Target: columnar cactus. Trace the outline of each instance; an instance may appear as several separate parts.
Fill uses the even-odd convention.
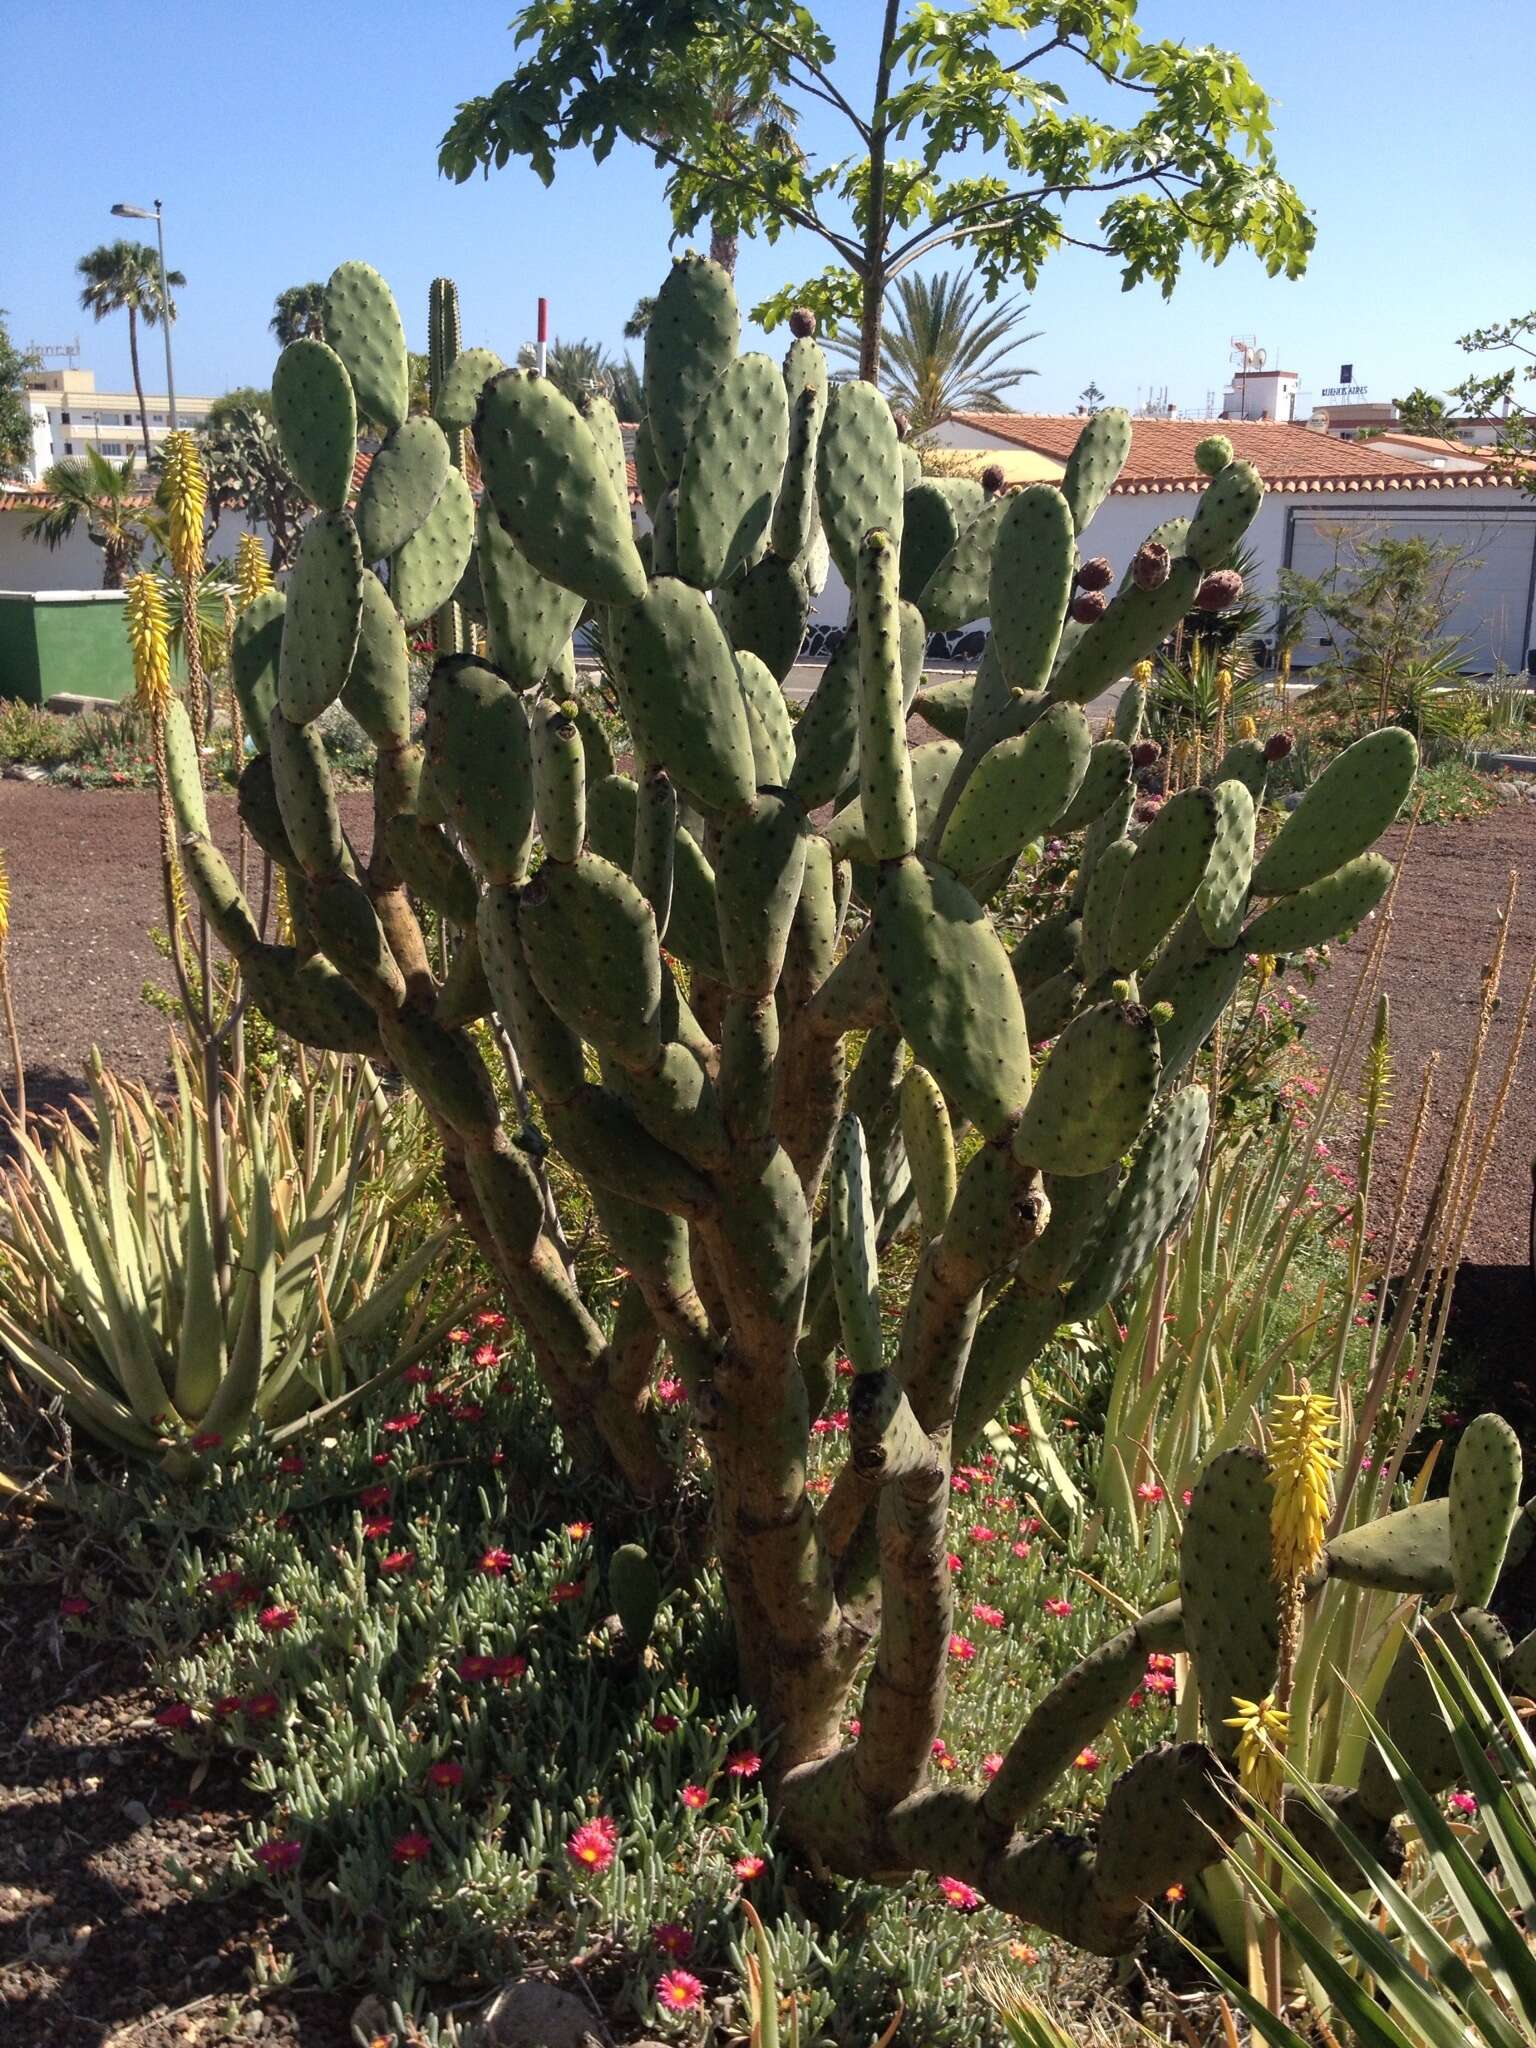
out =
[[[406,416],[404,333],[387,286],[367,265],[345,263],[328,286],[327,336],[286,350],[274,386],[283,447],[318,504],[285,596],[260,598],[240,619],[234,669],[258,753],[241,782],[242,813],[288,879],[299,945],[267,946],[191,805],[182,812],[195,887],[273,1021],[304,1039],[389,1058],[436,1118],[452,1194],[498,1273],[572,1443],[654,1497],[670,1484],[650,1387],[663,1357],[683,1381],[713,1470],[717,1538],[747,1685],[776,1729],[785,1824],[832,1867],[856,1873],[947,1870],[1031,1920],[1106,1952],[1135,1940],[1143,1901],[1201,1868],[1231,1825],[1222,1693],[1260,1697],[1274,1652],[1263,1592],[1267,1470],[1245,1454],[1200,1482],[1181,1597],[1105,1644],[1037,1707],[984,1794],[925,1783],[942,1704],[951,1597],[943,1534],[949,1475],[1064,1320],[1093,1314],[1134,1279],[1193,1203],[1209,1116],[1190,1063],[1238,986],[1246,950],[1322,943],[1370,912],[1390,874],[1368,847],[1401,805],[1415,768],[1412,739],[1383,731],[1350,748],[1261,852],[1254,841],[1265,763],[1235,748],[1213,787],[1187,791],[1132,833],[1133,689],[1114,736],[1095,743],[1082,705],[1153,650],[1254,517],[1262,485],[1247,463],[1218,464],[1194,520],[1163,526],[1103,603],[1108,565],[1079,565],[1077,539],[1126,458],[1130,422],[1112,410],[1088,420],[1062,486],[996,493],[913,480],[887,404],[869,383],[830,383],[817,342],[797,335],[783,367],[736,353],[740,320],[726,274],[691,255],[672,268],[648,331],[637,469],[651,529],[635,537],[615,416],[481,350],[457,354],[448,290],[433,288],[432,416]],[[1095,1841],[1022,1832],[1079,1750],[1124,1704],[1150,1651],[1185,1646],[1208,1659],[1207,1743],[1154,1750],[1115,1786]],[[1486,1592],[1509,1528],[1503,1466],[1497,1511],[1428,1528],[1422,1509],[1334,1546],[1331,1569],[1366,1581]],[[527,1150],[548,1140],[583,1178],[628,1279],[611,1334],[576,1291]],[[339,693],[378,745],[375,845],[363,869],[342,835],[313,721]],[[1075,900],[1008,951],[986,908],[1028,844],[1083,833]],[[783,698],[824,546],[854,591],[849,632],[795,724]],[[926,631],[991,612],[995,631],[975,686],[925,696],[944,739],[907,747]],[[572,630],[595,618],[635,750],[629,775],[571,711]],[[819,1509],[806,1490],[808,1439],[842,1347],[853,1362],[849,1459]],[[504,1129],[473,1025],[493,1011],[513,1043],[546,1135]],[[445,617],[421,750],[408,728],[405,631]],[[879,1246],[915,1234],[920,1268],[892,1343],[877,1312]],[[414,904],[444,919],[458,955],[441,985],[431,973]],[[387,429],[354,507],[348,489],[358,412]],[[873,1649],[855,1743],[839,1736],[850,1689]],[[460,445],[470,427],[485,495],[475,513]],[[454,599],[483,627],[483,653],[459,638]],[[1241,1621],[1226,1594],[1234,1571],[1253,1579]],[[957,1172],[956,1141],[970,1125],[981,1141]]]

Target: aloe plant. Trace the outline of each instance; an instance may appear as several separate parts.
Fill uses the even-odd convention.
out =
[[[387,1101],[368,1063],[324,1056],[307,1075],[307,1089],[282,1065],[263,1086],[228,1084],[225,1156],[235,1266],[227,1295],[220,1287],[210,1225],[212,1191],[204,1109],[190,1053],[176,1045],[177,1105],[168,1109],[144,1086],[124,1082],[96,1061],[90,1079],[93,1134],[60,1117],[49,1148],[16,1126],[19,1161],[5,1188],[9,1233],[0,1253],[0,1335],[16,1364],[98,1441],[180,1467],[234,1440],[254,1422],[277,1429],[347,1392],[414,1294],[413,1329],[419,1333],[440,1303],[446,1229],[409,1250],[413,1227],[403,1219],[429,1173],[415,1100]]]

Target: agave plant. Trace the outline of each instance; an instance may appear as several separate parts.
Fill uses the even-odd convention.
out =
[[[1406,1864],[1382,1856],[1358,1837],[1299,1774],[1290,1770],[1292,1827],[1263,1812],[1254,1815],[1255,1840],[1264,1855],[1234,1855],[1230,1865],[1259,1912],[1275,1917],[1310,1979],[1328,2024],[1367,2048],[1517,2048],[1536,2038],[1536,1953],[1528,1930],[1536,1905],[1536,1752],[1517,1703],[1506,1696],[1470,1629],[1451,1642],[1427,1633],[1421,1643],[1428,1697],[1471,1790],[1456,1802],[1476,1819],[1452,1818],[1375,1716],[1362,1708],[1371,1737],[1413,1829]],[[1316,2036],[1297,2031],[1207,1957],[1205,1961],[1269,2048],[1302,2048]]]
[[[254,1423],[280,1428],[349,1391],[415,1296],[407,1343],[420,1339],[447,1287],[441,1256],[451,1231],[421,1241],[408,1213],[430,1170],[417,1105],[387,1099],[368,1063],[329,1055],[309,1070],[306,1087],[282,1064],[262,1086],[229,1084],[225,1128],[231,1246],[224,1271],[215,1246],[205,1112],[189,1052],[173,1050],[178,1102],[170,1108],[94,1061],[88,1110],[95,1134],[61,1116],[47,1150],[15,1126],[20,1158],[6,1189],[7,1236],[0,1248],[0,1336],[15,1363],[98,1441],[185,1469],[197,1452],[229,1444]],[[401,1367],[426,1346],[418,1340],[383,1369]]]

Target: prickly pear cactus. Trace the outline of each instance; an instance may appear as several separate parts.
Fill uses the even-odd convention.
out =
[[[1196,1874],[1231,1827],[1223,1693],[1262,1686],[1272,1653],[1272,1593],[1252,1551],[1268,1481],[1248,1456],[1201,1482],[1179,1602],[1095,1651],[1038,1706],[985,1794],[927,1785],[950,1630],[944,1527],[949,1475],[1066,1319],[1091,1316],[1133,1282],[1195,1200],[1210,1113],[1190,1065],[1238,985],[1245,950],[1323,943],[1369,912],[1389,878],[1371,843],[1400,807],[1415,765],[1406,733],[1376,734],[1345,753],[1272,837],[1259,820],[1264,765],[1235,760],[1141,829],[1132,815],[1138,692],[1097,744],[1082,707],[1154,650],[1255,516],[1263,485],[1217,436],[1200,448],[1209,483],[1194,520],[1165,524],[1131,564],[1079,560],[1081,533],[1124,464],[1131,424],[1114,410],[1088,420],[1061,486],[999,492],[916,480],[884,398],[867,382],[831,384],[815,339],[798,336],[783,366],[737,353],[740,319],[729,277],[695,255],[673,266],[649,328],[635,470],[649,518],[638,522],[614,414],[462,340],[450,281],[431,289],[428,410],[410,414],[403,325],[388,286],[366,263],[343,263],[327,287],[327,344],[295,343],[273,386],[283,449],[318,505],[286,592],[251,607],[236,636],[234,671],[257,752],[241,781],[241,815],[286,880],[296,945],[267,943],[182,776],[175,786],[189,878],[256,1000],[287,1032],[388,1060],[431,1110],[453,1199],[494,1266],[574,1453],[656,1500],[676,1479],[651,1387],[660,1360],[683,1381],[712,1468],[719,1548],[748,1686],[777,1730],[785,1824],[830,1867],[865,1875],[934,1868],[968,1878],[1000,1906],[1109,1953],[1137,1940],[1144,1900]],[[1519,1462],[1487,1431],[1458,1460],[1449,1515],[1412,1511],[1338,1544],[1338,1574],[1484,1606],[1508,1538]],[[1209,1739],[1145,1755],[1112,1792],[1096,1843],[1026,1828],[1077,1751],[1124,1705],[1150,1650],[1193,1650]],[[628,1278],[612,1325],[580,1295],[556,1233],[545,1147],[579,1175]],[[315,719],[340,695],[376,744],[375,829],[366,861],[343,836]],[[1029,846],[1081,834],[1074,902],[1008,946],[987,907]],[[829,553],[854,593],[848,634],[795,720],[782,690]],[[847,1466],[819,1507],[805,1489],[807,1438],[842,1348],[853,1362]],[[991,613],[995,637],[975,683],[919,692],[926,633]],[[574,696],[591,633],[631,736],[622,766]],[[609,1584],[628,1639],[643,1645],[657,1600],[649,1559],[617,1551]],[[431,620],[437,646],[423,733],[410,721],[406,636]],[[918,1275],[893,1325],[879,1275],[881,1245],[914,1235]],[[539,1116],[508,1128],[485,1059],[495,1053]],[[839,1733],[876,1613],[882,1618],[852,1744]],[[384,436],[354,504],[349,481],[359,419]],[[453,960],[438,977],[420,912],[441,921]],[[914,697],[945,737],[908,747]]]

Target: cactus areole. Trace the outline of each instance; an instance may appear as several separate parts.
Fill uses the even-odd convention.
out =
[[[1361,858],[1404,797],[1414,768],[1407,734],[1353,748],[1263,850],[1209,790],[1188,791],[1132,832],[1134,719],[1096,746],[1081,705],[1154,651],[1255,513],[1261,486],[1245,463],[1217,467],[1184,553],[1153,542],[1117,587],[1075,541],[1126,459],[1130,421],[1112,410],[1090,417],[1061,488],[997,497],[909,478],[895,423],[872,384],[836,383],[802,319],[784,369],[737,354],[740,318],[726,273],[691,255],[673,265],[647,334],[638,467],[651,530],[636,536],[613,409],[460,345],[452,284],[432,287],[433,419],[406,413],[400,314],[370,266],[344,263],[328,290],[334,351],[296,342],[278,370],[283,448],[320,503],[297,568],[235,666],[262,749],[245,772],[241,806],[286,878],[298,947],[266,946],[195,805],[180,812],[189,876],[260,1006],[287,1033],[389,1060],[435,1119],[450,1193],[501,1283],[573,1452],[654,1501],[675,1482],[653,1386],[662,1372],[681,1382],[712,1471],[716,1538],[748,1691],[774,1731],[782,1826],[825,1865],[853,1874],[950,1873],[1023,1918],[1104,1954],[1135,1944],[1148,1900],[1199,1872],[1231,1832],[1229,1741],[1213,1708],[1202,1741],[1152,1749],[1117,1781],[1092,1841],[1047,1827],[1053,1788],[1134,1691],[1149,1652],[1184,1648],[1255,1700],[1273,1680],[1264,1586],[1235,1614],[1221,1574],[1267,1556],[1268,1471],[1254,1453],[1197,1486],[1180,1597],[1102,1645],[1033,1709],[985,1790],[928,1783],[944,1697],[952,1596],[944,1530],[950,1476],[1065,1319],[1091,1316],[1134,1280],[1193,1202],[1209,1116],[1190,1064],[1235,991],[1255,915],[1325,937],[1373,907],[1389,871]],[[552,1146],[581,1179],[628,1278],[612,1327],[579,1291],[555,1237],[538,1157],[503,1122],[475,1024],[495,1014]],[[1001,640],[936,743],[909,751],[904,734],[929,627],[992,610]],[[987,908],[1028,841],[1082,833],[1072,920],[1006,946]],[[373,854],[359,870],[341,832],[315,720],[339,694],[377,745]],[[781,690],[829,551],[856,593],[847,636],[795,723]],[[574,626],[592,609],[635,755],[622,775],[596,722],[571,715]],[[840,1353],[854,1359],[847,1460],[821,1499],[806,1489],[810,1426],[830,1400]],[[438,649],[421,745],[410,736],[405,635],[435,617]],[[337,485],[359,411],[386,427],[370,491],[350,510]],[[881,1315],[877,1246],[906,1233],[919,1270],[900,1316]],[[1454,1546],[1454,1576],[1483,1598],[1507,1517]],[[1406,1543],[1397,1582],[1451,1583],[1450,1532]],[[418,921],[423,906],[445,921],[455,958],[439,982]],[[654,1591],[632,1570],[614,1595],[637,1637]],[[1391,1570],[1391,1520],[1370,1560],[1333,1559],[1342,1573]],[[468,433],[484,494],[475,514],[465,480]]]

